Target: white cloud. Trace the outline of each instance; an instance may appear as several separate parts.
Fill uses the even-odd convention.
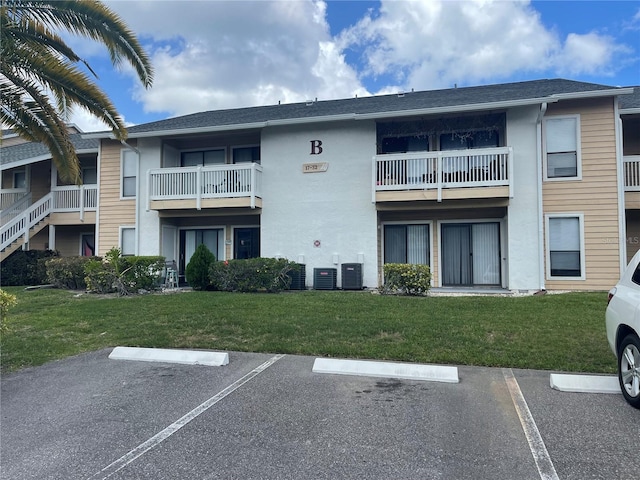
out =
[[[335,37],[331,36],[326,14],[327,5],[324,0],[274,1],[167,1],[138,0],[107,2],[139,37],[150,53],[155,70],[155,80],[152,89],[144,90],[135,79],[135,74],[125,67],[123,74],[131,77],[131,94],[146,112],[177,115],[213,109],[303,101],[309,98],[329,99],[369,95],[368,88],[382,94],[401,90],[438,88],[501,81],[519,77],[599,75],[612,74],[629,57],[630,50],[612,37],[592,32],[573,32],[564,37],[544,24],[539,14],[528,1],[486,0],[447,1],[443,0],[415,1],[382,0],[379,9],[365,13],[359,22]],[[94,46],[87,44],[86,55],[94,55]]]
[[[110,4],[145,42],[153,38],[152,60],[155,70],[155,79],[152,89],[135,88],[135,97],[147,112],[171,112],[176,115],[205,110],[300,101],[310,98],[334,98],[366,93],[359,83],[355,70],[345,62],[342,54],[333,44],[325,18],[326,4],[322,1],[232,1],[146,2],[114,2]]]
[[[363,48],[365,64],[364,75],[371,77],[386,75],[395,83],[407,89],[413,87],[419,89],[449,87],[455,84],[473,84],[504,79],[515,75],[530,74],[574,75],[612,73],[617,66],[616,59],[619,55],[631,53],[629,48],[618,44],[613,38],[592,32],[584,35],[572,33],[564,39],[543,24],[539,14],[528,2],[483,0],[453,1],[432,0],[428,2],[383,0],[379,17],[369,15],[341,36],[341,44],[345,49],[355,45]]]

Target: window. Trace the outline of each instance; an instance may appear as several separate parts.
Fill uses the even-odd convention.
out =
[[[244,163],[258,163],[259,165],[261,159],[260,154],[260,146],[252,146],[248,147],[237,147],[232,149],[233,164]]]
[[[26,189],[26,171],[24,170],[18,170],[13,173],[13,188],[16,189]]]
[[[123,150],[122,155],[122,163],[121,167],[122,177],[121,193],[122,197],[136,197],[137,181],[137,164],[138,156],[134,151],[128,150]]]
[[[215,149],[202,151],[197,151],[183,152],[181,155],[181,167],[212,165],[221,164],[226,164],[226,153],[224,147],[219,149]]]
[[[121,227],[120,232],[120,245],[121,255],[125,256],[130,255],[136,255],[135,242],[135,227]]]
[[[551,117],[545,119],[545,131],[546,179],[554,179],[578,178],[581,176],[580,153],[580,147],[579,116],[572,116],[570,117]]]
[[[570,278],[574,279],[577,278],[584,279],[583,227],[581,215],[561,215],[547,217],[548,259],[548,277]]]
[[[384,263],[392,263],[415,264],[429,265],[429,224],[405,225],[399,225],[389,224],[384,226]]]
[[[97,184],[97,167],[95,163],[81,165],[81,170],[82,180],[83,184],[88,184],[93,185]]]
[[[386,137],[382,139],[381,150],[382,154],[402,153],[420,151],[429,151],[429,140],[427,136],[422,137],[417,135],[408,136]]]

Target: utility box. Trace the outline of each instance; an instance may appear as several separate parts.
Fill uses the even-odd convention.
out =
[[[361,290],[363,287],[362,263],[347,263],[341,265],[342,269],[341,271],[342,277],[342,290]]]
[[[314,268],[314,289],[319,290],[335,290],[337,286],[337,268]]]
[[[300,270],[296,271],[292,271],[288,274],[291,279],[291,282],[289,288],[291,290],[306,290],[306,264],[298,264]]]

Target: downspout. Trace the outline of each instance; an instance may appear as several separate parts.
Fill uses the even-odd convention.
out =
[[[547,110],[548,105],[547,102],[542,102],[536,121],[536,143],[537,177],[538,181],[537,186],[538,229],[539,273],[539,290],[543,292],[546,288],[545,279],[545,258],[546,258],[544,246],[544,222],[543,199],[543,175],[542,142],[542,120]]]
[[[617,172],[618,204],[619,240],[620,264],[620,276],[624,271],[627,264],[626,222],[624,162],[623,151],[623,138],[622,140],[623,131],[622,120],[619,111],[618,99],[616,97],[614,105],[616,158]]]

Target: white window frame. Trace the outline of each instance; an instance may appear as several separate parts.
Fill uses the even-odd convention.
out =
[[[119,248],[122,256],[133,256],[137,255],[136,229],[135,225],[124,225],[119,227]],[[133,253],[125,253],[123,249],[123,237],[124,231],[133,230],[133,235],[134,249]]]
[[[120,179],[120,196],[121,200],[131,200],[136,198],[138,194],[138,181],[139,155],[135,151],[127,149],[122,149],[121,152]],[[125,178],[134,178],[136,186],[134,195],[125,195],[124,186]],[[132,159],[135,163],[135,170],[136,174],[135,177],[129,176],[125,176],[125,163],[128,159]]]
[[[543,166],[544,180],[549,182],[560,181],[578,181],[582,180],[581,140],[580,114],[575,114],[573,115],[567,115],[551,116],[543,118],[543,158]],[[575,132],[576,136],[576,176],[556,177],[549,177],[547,142],[548,133],[547,130],[549,121],[566,120],[571,119],[575,120],[576,130]]]
[[[546,280],[571,281],[582,281],[586,280],[586,264],[584,226],[584,214],[579,212],[571,212],[567,213],[555,213],[545,214],[545,239],[546,245],[545,249],[546,267]],[[549,220],[553,218],[577,218],[579,222],[580,244],[580,266],[581,276],[555,276],[551,275],[551,260],[550,255],[551,251],[550,244],[550,224]]]

